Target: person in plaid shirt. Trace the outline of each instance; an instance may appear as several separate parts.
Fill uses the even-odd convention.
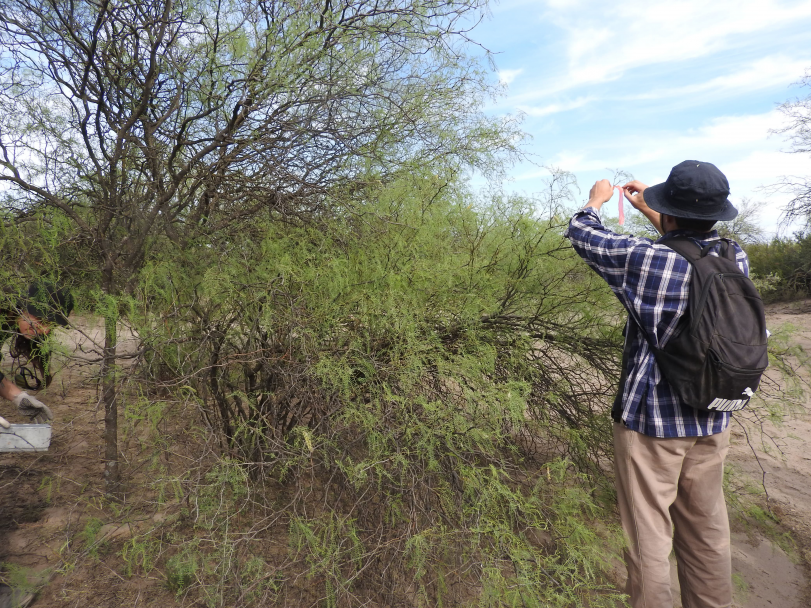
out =
[[[614,421],[615,482],[622,525],[627,538],[626,562],[628,571],[627,592],[634,608],[672,607],[669,554],[675,548],[683,608],[719,608],[731,606],[732,590],[729,524],[722,490],[723,466],[729,443],[730,413],[698,410],[683,404],[660,371],[645,338],[629,318],[623,361],[623,379],[611,413]],[[601,179],[591,188],[587,205],[572,217],[566,234],[579,256],[606,281],[625,308],[635,311],[655,345],[664,347],[686,312],[692,267],[683,257],[659,241],[612,232],[601,223],[599,210],[614,194],[610,181]],[[691,237],[700,248],[720,239],[712,225],[736,217],[737,211],[728,200],[729,185],[725,176],[712,163],[685,161],[673,168],[666,182],[650,187],[636,180],[622,186],[626,198],[662,235]],[[748,276],[748,258],[734,242],[738,267]]]

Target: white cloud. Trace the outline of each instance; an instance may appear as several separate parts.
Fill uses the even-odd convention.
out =
[[[559,103],[554,103],[543,106],[531,106],[517,105],[516,109],[529,116],[536,117],[540,117],[575,109],[582,107],[592,101],[594,98],[586,97],[582,97],[576,99]]]
[[[512,83],[515,79],[518,76],[524,71],[522,67],[519,69],[505,70],[501,70],[498,72],[499,80],[502,83],[508,85]]]
[[[488,10],[494,15],[499,15],[520,9],[525,12],[533,13],[537,10],[538,0],[502,0],[498,2],[495,2],[488,6]],[[574,3],[580,0],[559,0],[562,2],[570,1]]]
[[[797,25],[802,21],[811,19],[811,0],[789,2],[777,0],[685,0],[672,1],[628,0],[616,3],[593,0],[586,5],[573,6],[562,2],[548,2],[545,17],[565,31],[569,68],[566,86],[614,80],[633,67],[698,58],[747,41],[750,36],[766,35],[767,30],[781,26]]]
[[[706,124],[681,134],[677,132],[664,131],[648,134],[643,138],[638,135],[624,137],[615,142],[604,142],[597,148],[591,147],[587,150],[561,150],[550,162],[554,165],[575,173],[603,170],[607,167],[618,167],[635,173],[642,167],[647,168],[665,163],[666,167],[659,167],[658,171],[668,171],[670,166],[689,158],[712,162],[726,172],[727,163],[734,168],[744,159],[758,153],[769,159],[759,171],[742,170],[740,176],[750,180],[754,178],[773,181],[782,174],[778,169],[781,165],[779,158],[783,159],[782,166],[799,167],[803,159],[807,166],[811,164],[806,156],[786,154],[780,150],[785,147],[784,138],[771,134],[770,130],[781,126],[784,117],[776,110],[761,114],[721,117],[709,120]],[[811,172],[811,165],[805,172]]]
[[[770,130],[780,126],[783,120],[782,114],[775,109],[766,113],[751,115],[719,117],[711,120],[705,125],[687,132],[685,136],[676,139],[675,145],[680,148],[710,149],[725,148],[738,148],[742,145],[759,144],[771,147],[780,142],[780,138],[773,138],[769,143]]]
[[[627,97],[628,100],[643,100],[672,98],[702,94],[702,99],[706,99],[706,95],[721,94],[727,94],[734,92],[752,91],[785,86],[794,82],[798,81],[811,61],[811,57],[802,59],[794,59],[785,55],[771,55],[744,66],[738,71],[695,84],[671,88],[659,88]]]
[[[731,183],[747,181],[754,181],[761,182],[765,185],[776,183],[781,176],[794,176],[811,175],[811,159],[807,155],[793,154],[772,150],[754,150],[743,158],[725,164],[723,170]]]
[[[640,101],[673,100],[681,103],[700,104],[706,103],[709,99],[762,90],[782,88],[798,81],[811,63],[811,54],[806,58],[797,59],[781,54],[774,54],[742,66],[733,72],[704,81],[677,87],[660,87],[626,95],[620,94],[613,97],[582,96],[571,100],[538,106],[530,105],[532,101],[539,98],[549,98],[550,90],[530,91],[509,97],[499,102],[497,106],[514,108],[530,116],[538,117],[579,108],[595,101],[605,100]],[[520,73],[524,70],[515,70]]]

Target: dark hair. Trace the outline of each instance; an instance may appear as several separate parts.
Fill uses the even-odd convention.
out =
[[[712,230],[717,221],[717,220],[698,219],[674,217],[674,218],[679,229],[690,230],[697,232],[708,232]]]
[[[50,367],[51,353],[49,348],[45,347],[44,341],[40,338],[31,339],[18,333],[10,346],[9,353],[13,361],[12,366],[12,372],[16,383],[30,390],[39,390],[50,385],[53,377],[50,373]],[[31,364],[30,368],[27,363]]]

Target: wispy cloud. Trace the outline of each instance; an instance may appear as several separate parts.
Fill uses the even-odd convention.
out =
[[[793,58],[785,55],[774,55],[763,58],[753,63],[743,66],[738,70],[730,74],[722,75],[703,82],[677,87],[656,88],[649,91],[628,96],[626,100],[652,100],[696,95],[701,94],[728,94],[732,92],[744,92],[765,89],[787,85],[797,81],[811,62],[811,53],[807,57],[800,59]]]
[[[731,183],[755,180],[767,185],[776,182],[778,176],[787,176],[808,175],[811,171],[811,163],[808,158],[797,154],[789,154],[775,150],[753,150],[743,158],[724,164],[724,171]]]
[[[718,117],[711,120],[705,125],[688,131],[686,135],[675,140],[678,147],[690,147],[700,149],[709,149],[733,147],[760,142],[764,143],[769,139],[771,129],[781,126],[784,117],[778,111],[774,110],[766,113],[749,115]],[[781,143],[781,138],[773,138],[770,143],[774,145]]]
[[[788,2],[777,0],[687,0],[654,3],[649,0],[632,0],[616,3],[607,3],[595,0],[572,4],[555,0],[548,3],[545,17],[565,31],[568,60],[568,86],[592,82],[604,82],[621,77],[625,71],[633,67],[698,58],[747,41],[745,36],[755,36],[776,27],[811,19],[811,0]]]
[[[584,106],[594,99],[590,97],[583,97],[572,100],[569,100],[557,103],[554,103],[542,106],[535,106],[517,105],[516,108],[520,111],[529,116],[536,117],[540,117],[576,109]]]
[[[621,147],[615,146],[610,142],[602,142],[599,147],[592,146],[588,149],[572,149],[561,151],[550,162],[574,173],[603,170],[607,167],[618,167],[635,172],[641,167],[664,163],[659,170],[669,170],[670,166],[687,158],[692,158],[717,163],[724,171],[723,159],[734,158],[730,165],[757,152],[770,152],[773,160],[781,157],[789,163],[792,156],[781,152],[784,140],[771,134],[771,130],[782,125],[783,116],[776,110],[760,114],[719,117],[708,120],[705,125],[680,133],[676,131],[663,131],[649,134],[643,138],[623,138]],[[756,172],[765,177],[779,175],[773,171],[775,165],[770,162],[770,170]],[[811,164],[806,157],[801,160],[807,165]],[[754,176],[750,174],[745,178],[750,179]]]
[[[511,69],[501,70],[498,72],[499,80],[502,83],[508,85],[512,83],[524,70],[521,68],[519,69]]]
[[[627,94],[615,93],[598,96],[594,94],[541,105],[534,105],[529,103],[537,99],[548,98],[553,95],[548,90],[528,91],[508,97],[498,104],[502,107],[511,106],[529,116],[539,117],[580,108],[594,101],[642,101],[677,100],[692,97],[695,104],[705,103],[711,98],[743,94],[754,91],[785,87],[799,80],[811,63],[811,52],[805,58],[794,58],[781,54],[770,55],[754,62],[740,66],[736,71],[700,82],[678,86],[659,86]],[[524,70],[507,70],[511,80],[501,82],[510,83],[515,77],[512,72],[520,73]]]

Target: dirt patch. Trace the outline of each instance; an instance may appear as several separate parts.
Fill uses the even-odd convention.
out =
[[[807,447],[811,438],[811,420],[808,395],[800,398],[787,394],[782,411],[774,410],[733,424],[731,446],[727,462],[732,472],[742,483],[735,484],[734,491],[749,495],[728,498],[753,498],[753,510],[760,504],[767,510],[759,527],[756,512],[751,527],[733,534],[733,571],[735,575],[737,604],[742,608],[758,608],[769,606],[784,608],[807,608],[811,603],[811,590],[808,582],[811,542],[811,455]],[[767,319],[770,330],[778,335],[790,335],[790,341],[811,354],[811,299],[794,303],[772,305],[767,308]],[[805,354],[797,353],[790,362],[796,366]],[[791,533],[792,541],[781,542],[780,534]]]
[[[17,529],[22,525],[39,521],[47,505],[45,501],[38,496],[38,488],[44,472],[38,469],[24,469],[14,464],[2,464],[0,468],[0,534]],[[4,546],[0,543],[0,559],[4,558]]]

